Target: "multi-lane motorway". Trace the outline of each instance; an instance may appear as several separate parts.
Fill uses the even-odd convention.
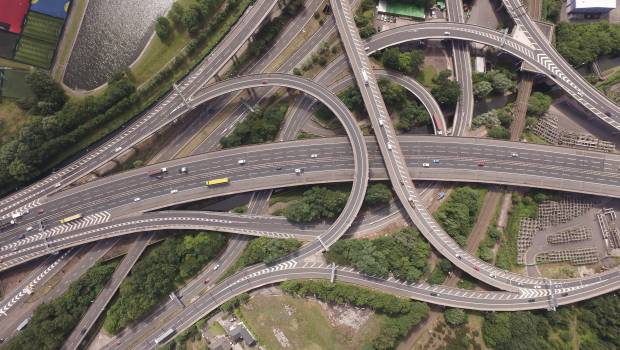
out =
[[[168,323],[179,331],[236,293],[290,278],[323,278],[335,271],[323,266],[310,266],[302,262],[303,257],[327,249],[349,228],[361,206],[368,178],[389,178],[408,215],[434,246],[460,268],[485,282],[511,292],[471,293],[447,288],[404,284],[399,281],[379,280],[341,269],[336,271],[340,279],[371,286],[418,299],[441,304],[476,309],[505,310],[540,308],[549,305],[549,295],[560,304],[572,302],[617,289],[619,276],[617,271],[572,281],[563,280],[553,281],[554,289],[542,280],[511,274],[481,262],[456,245],[434,221],[420,202],[410,178],[421,178],[504,183],[617,196],[619,163],[617,156],[515,144],[494,145],[485,140],[461,139],[450,145],[438,144],[438,138],[419,141],[408,150],[405,141],[396,137],[366,54],[402,42],[431,38],[475,41],[498,47],[526,61],[544,73],[604,122],[619,130],[620,109],[582,79],[553,49],[514,0],[503,0],[516,24],[524,29],[530,42],[520,42],[485,28],[457,23],[426,23],[402,27],[380,33],[365,43],[359,38],[348,3],[332,2],[336,23],[369,114],[377,142],[364,139],[351,114],[335,96],[311,81],[281,74],[246,76],[204,87],[257,28],[277,2],[259,0],[247,12],[218,48],[165,99],[112,140],[62,170],[0,202],[0,215],[5,215],[19,207],[43,209],[20,218],[21,222],[0,238],[3,268],[31,259],[28,254],[43,254],[83,242],[79,237],[90,237],[85,233],[99,227],[111,234],[123,224],[134,232],[157,221],[169,225],[184,225],[179,221],[192,221],[192,213],[142,213],[171,205],[224,194],[302,184],[353,180],[352,193],[342,214],[329,228],[291,257],[274,266],[258,266],[245,270],[196,300],[196,304]],[[49,196],[169,123],[199,104],[226,93],[262,86],[281,86],[305,91],[327,105],[343,124],[350,140],[340,139],[340,149],[322,139],[317,144],[291,143],[279,154],[272,145],[256,146],[257,151],[249,149],[222,151],[221,158],[213,157],[206,164],[194,157],[166,163],[170,171],[156,178],[146,176],[144,171],[164,166],[160,165],[118,175]],[[234,178],[231,185],[206,189],[204,179],[222,176]],[[74,225],[58,225],[56,220],[78,211],[85,216]],[[19,239],[27,227],[37,227],[41,218],[46,218],[46,229]],[[189,165],[192,170],[187,174],[177,173],[178,168]],[[456,61],[458,77],[459,69],[470,63]],[[321,157],[309,157],[307,152],[320,153]],[[272,224],[266,223],[264,233],[269,232]],[[141,346],[149,347],[153,344],[148,339]],[[464,121],[472,113],[462,113]],[[202,218],[216,213],[202,213]]]
[[[220,229],[224,231],[256,235],[279,235],[288,232],[300,238],[304,237],[303,230],[294,230],[290,227],[279,227],[267,219],[257,226],[258,230],[248,230],[253,220],[242,215],[219,213],[187,212],[158,212],[139,215],[140,213],[206,198],[264,189],[316,183],[350,181],[355,174],[351,146],[346,138],[330,138],[277,143],[219,151],[153,165],[149,167],[115,175],[56,194],[43,206],[49,227],[45,232],[28,234],[24,239],[18,239],[29,225],[34,225],[39,218],[34,213],[25,217],[18,227],[6,232],[0,247],[1,266],[5,269],[15,264],[55,250],[115,235],[127,234],[146,229],[185,228]],[[399,140],[405,156],[406,165],[413,178],[420,179],[492,183],[545,188],[620,198],[620,155],[568,149],[557,147],[484,139],[424,136],[399,136]],[[371,179],[379,180],[387,177],[384,164],[375,141],[368,136],[365,141],[368,152]],[[81,212],[86,222],[99,213],[109,213],[105,220],[94,220],[89,224],[58,225],[57,221],[67,214]],[[204,180],[228,176],[232,181],[229,185],[207,188]],[[145,171],[162,167],[168,168],[168,174],[160,178],[149,177]],[[178,174],[179,167],[188,167],[189,174]],[[297,175],[294,169],[303,169],[303,174]],[[81,198],[90,198],[89,203],[82,203]],[[247,163],[239,165],[239,159],[244,159]]]

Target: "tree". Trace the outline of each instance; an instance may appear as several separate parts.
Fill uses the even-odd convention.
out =
[[[183,20],[185,12],[184,8],[183,7],[179,2],[175,1],[172,5],[172,6],[167,16],[170,21],[177,27],[179,27],[183,26]]]
[[[574,66],[579,66],[590,63],[599,57],[605,55],[616,56],[620,54],[620,25],[616,24],[611,24],[605,21],[575,24],[567,22],[560,22],[556,27],[556,46],[559,52]]]
[[[487,96],[493,91],[493,87],[491,83],[487,81],[482,81],[478,82],[473,85],[473,90],[475,97],[479,99],[483,99]]]
[[[506,128],[499,126],[494,126],[489,130],[487,134],[490,138],[499,139],[503,139],[505,140],[510,139],[510,132]]]
[[[458,82],[450,80],[451,72],[450,70],[442,70],[433,80],[434,85],[431,92],[439,104],[445,107],[449,107],[454,106],[457,102],[461,92],[460,89],[460,85]]]
[[[189,33],[195,35],[200,30],[203,19],[203,14],[201,8],[197,4],[192,4],[185,12],[183,16],[183,24],[187,29]]]
[[[503,94],[508,91],[512,90],[515,86],[514,82],[510,79],[504,74],[500,72],[498,72],[498,73],[494,75],[491,82],[494,90],[495,91],[501,94]]]
[[[382,58],[382,62],[385,67],[391,69],[398,70],[400,65],[400,51],[398,48],[392,47],[391,48],[387,48],[383,53]]]
[[[61,86],[56,82],[46,73],[40,70],[35,70],[26,77],[25,81],[32,90],[35,96],[29,105],[30,109],[30,113],[41,115],[49,115],[54,113],[62,108],[68,99],[68,98]]]
[[[385,184],[381,183],[376,183],[369,185],[364,199],[364,203],[369,206],[376,206],[386,204],[388,204],[392,198],[392,193],[390,189]]]
[[[540,92],[534,92],[530,97],[528,101],[528,105],[527,109],[528,113],[534,116],[541,116],[546,113],[550,106],[552,101],[551,97]]]
[[[452,325],[453,326],[458,326],[462,325],[466,323],[468,318],[466,312],[462,309],[454,308],[451,308],[447,309],[443,312],[444,318],[448,324]]]
[[[170,37],[172,31],[171,26],[169,20],[165,17],[159,16],[156,21],[156,23],[155,30],[158,37],[163,41],[167,41]]]

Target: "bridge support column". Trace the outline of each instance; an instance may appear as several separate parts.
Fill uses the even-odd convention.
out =
[[[555,295],[554,287],[552,282],[551,280],[547,280],[550,292],[550,301],[549,299],[550,305],[548,309],[550,311],[556,311],[557,305],[557,301]]]

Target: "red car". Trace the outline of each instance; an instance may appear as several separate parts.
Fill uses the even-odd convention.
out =
[[[262,81],[261,83],[264,85],[268,84],[267,83],[267,81]]]
[[[474,268],[476,271],[480,271],[480,268],[478,266],[474,266]]]
[[[480,167],[481,167],[485,166],[485,162],[483,161],[478,161],[477,165]]]

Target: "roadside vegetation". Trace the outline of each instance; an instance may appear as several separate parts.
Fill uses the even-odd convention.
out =
[[[141,74],[136,71],[113,74],[106,89],[100,94],[83,98],[73,98],[59,108],[58,99],[39,99],[30,104],[24,104],[24,109],[33,110],[46,116],[36,114],[29,117],[27,122],[13,139],[3,143],[0,149],[0,188],[5,191],[27,183],[47,172],[52,168],[115,130],[141,112],[163,94],[171,88],[172,83],[184,75],[207,55],[210,51],[228,31],[245,10],[252,0],[227,0],[225,5],[219,6],[220,10],[207,18],[202,18],[200,29],[181,51],[175,50],[170,59],[163,61],[159,65],[154,62],[134,67],[158,67],[141,78]],[[52,97],[53,84],[49,84],[46,90]],[[141,84],[139,89],[135,89],[134,82]]]
[[[325,254],[327,261],[336,263],[338,265],[351,266],[368,275],[386,278],[391,275],[396,278],[410,282],[416,282],[428,269],[427,260],[430,254],[430,245],[415,228],[405,228],[391,235],[372,239],[350,239],[340,240],[333,244]]]
[[[442,284],[446,279],[453,268],[452,264],[448,259],[440,258],[429,276],[426,280],[429,284]]]
[[[289,221],[297,223],[305,223],[316,222],[324,220],[332,220],[337,218],[343,210],[350,195],[350,186],[346,185],[334,185],[330,186],[313,186],[308,189],[304,188],[298,188],[284,192],[273,197],[270,201],[271,205],[281,202],[286,202],[290,204],[283,210],[283,214]],[[393,194],[390,188],[384,183],[371,183],[368,187],[364,200],[365,208],[370,209],[387,204],[393,199]]]
[[[260,263],[270,264],[287,255],[295,251],[301,247],[301,242],[294,239],[280,239],[264,237],[259,237],[250,241],[241,255],[228,269],[219,279],[219,281],[231,276],[245,267]]]
[[[132,269],[128,277],[122,282],[117,295],[106,312],[103,326],[106,331],[112,334],[116,334],[131,323],[138,320],[145,315],[179,286],[195,275],[225,247],[227,240],[224,234],[213,232],[191,232],[193,233],[178,234],[166,239],[142,256]]]
[[[454,108],[460,96],[461,90],[460,84],[456,81],[450,79],[452,72],[448,69],[442,71],[436,76],[433,78],[431,92],[433,96],[442,107],[450,109]]]
[[[473,90],[474,96],[478,99],[483,99],[490,95],[502,95],[514,92],[516,88],[516,73],[506,70],[508,69],[493,69],[483,73],[474,73],[472,82],[473,84]]]
[[[576,67],[592,63],[598,58],[607,55],[614,57],[620,55],[620,24],[611,24],[605,20],[591,23],[578,23],[560,22],[556,27],[556,47],[559,53],[571,64]]]
[[[428,317],[429,309],[427,304],[410,300],[379,292],[343,283],[330,283],[326,281],[285,281],[279,286],[285,293],[303,298],[312,297],[331,304],[344,304],[352,306],[369,308],[379,314],[387,316],[380,329],[377,336],[365,347],[379,350],[395,348],[403,337],[407,335],[412,328]]]
[[[222,138],[220,142],[223,148],[228,148],[246,145],[263,143],[273,141],[276,137],[289,106],[288,101],[281,101],[262,109],[258,109],[254,112],[250,112],[246,118],[238,124],[230,135]]]
[[[513,104],[508,104],[507,106],[491,110],[485,113],[475,116],[472,120],[472,128],[477,128],[483,126],[487,127],[487,135],[492,138],[499,139],[510,139],[510,133],[509,129],[513,120]]]
[[[446,232],[461,246],[465,246],[469,235],[476,221],[486,193],[486,189],[474,188],[465,185],[454,190],[433,215],[434,217]]]
[[[118,259],[103,263],[99,263],[92,267],[80,278],[71,284],[65,293],[50,302],[40,304],[35,310],[26,328],[2,346],[2,349],[11,350],[27,350],[60,349],[68,337],[79,322],[81,317],[111,277],[118,264]]]
[[[397,47],[392,47],[384,50],[378,57],[383,64],[385,68],[395,70],[405,74],[418,73],[424,61],[424,53],[422,50],[414,49],[409,51],[403,52]]]
[[[559,21],[562,8],[562,0],[543,0],[542,11],[542,19],[552,22],[557,24]]]
[[[415,96],[402,86],[393,83],[387,79],[379,79],[378,83],[381,93],[384,98],[389,114],[398,117],[397,129],[402,132],[410,131],[412,128],[427,125],[431,122],[430,116],[425,108],[420,104]],[[360,92],[357,86],[352,86],[337,95],[341,100],[359,119],[366,118],[367,112]],[[315,115],[319,122],[324,126],[331,129],[339,128],[340,124],[335,115],[326,106],[322,105],[316,110]]]
[[[359,30],[360,38],[366,38],[376,33],[376,30],[374,26],[374,9],[377,4],[378,0],[362,0],[360,5],[354,16],[355,23]]]
[[[562,306],[555,312],[522,312],[494,312],[485,314],[482,330],[483,337],[486,345],[493,349],[503,349],[507,350],[526,349],[589,349],[593,350],[614,349],[620,348],[620,321],[617,316],[620,311],[620,299],[614,294],[609,294],[577,304]]]

